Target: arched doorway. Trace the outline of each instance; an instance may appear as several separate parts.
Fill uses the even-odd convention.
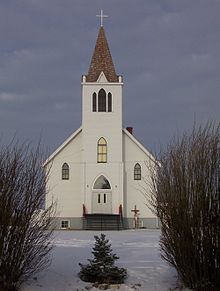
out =
[[[111,186],[107,178],[102,175],[96,179],[96,180],[93,187],[92,194],[92,213],[100,213],[111,214],[112,212],[112,193]]]

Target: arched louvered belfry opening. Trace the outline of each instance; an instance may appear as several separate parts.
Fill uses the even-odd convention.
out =
[[[98,140],[97,149],[97,162],[100,163],[107,163],[107,144],[106,140],[102,137]]]
[[[62,166],[62,180],[69,180],[69,165],[66,163],[65,162]]]
[[[103,88],[99,90],[98,97],[98,112],[106,112],[106,93],[104,89]]]
[[[141,167],[139,163],[136,163],[134,167],[134,180],[141,180]]]

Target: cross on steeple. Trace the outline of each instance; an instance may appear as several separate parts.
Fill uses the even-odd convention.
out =
[[[101,8],[101,12],[100,15],[96,15],[96,17],[100,17],[101,23],[101,27],[103,27],[103,18],[107,18],[108,16],[103,14],[103,10]]]

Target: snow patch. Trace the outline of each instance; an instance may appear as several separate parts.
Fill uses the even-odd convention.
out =
[[[103,232],[112,245],[113,252],[117,254],[120,258],[116,263],[118,266],[127,268],[128,273],[128,277],[124,284],[118,285],[111,285],[109,291],[115,290],[126,291],[167,291],[176,288],[177,284],[177,275],[174,269],[169,266],[166,262],[161,259],[159,252],[159,244],[160,230],[127,230],[125,231],[105,231]],[[48,269],[36,275],[35,278],[24,285],[22,291],[84,291],[88,290],[95,291],[99,290],[90,283],[82,282],[77,275],[80,269],[79,262],[83,263],[87,263],[87,259],[92,258],[91,250],[94,244],[94,235],[100,235],[99,231],[56,231],[54,241],[55,247],[52,254],[52,264]]]

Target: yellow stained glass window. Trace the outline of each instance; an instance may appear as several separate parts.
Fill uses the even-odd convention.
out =
[[[98,142],[97,155],[97,162],[100,163],[106,163],[107,161],[107,144],[106,140],[102,137],[103,138],[100,138]]]

